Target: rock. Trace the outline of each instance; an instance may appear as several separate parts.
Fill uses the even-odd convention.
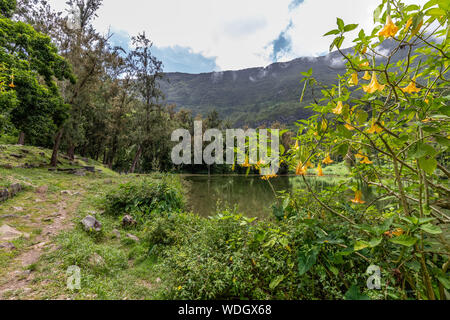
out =
[[[136,220],[134,220],[132,216],[128,215],[125,215],[122,220],[122,226],[125,227],[135,226],[137,224]]]
[[[115,238],[120,239],[121,237],[120,231],[116,229],[115,228],[112,232]]]
[[[111,184],[114,182],[110,179],[106,179],[104,182],[104,184]]]
[[[20,184],[16,183],[17,184],[13,184],[8,188],[9,194],[9,196],[12,197],[16,195],[16,194],[22,190],[22,188]]]
[[[89,263],[93,266],[103,266],[105,264],[105,260],[99,254],[95,253],[89,257]]]
[[[24,209],[25,208],[19,207],[13,207],[14,210],[20,212],[22,212]]]
[[[31,152],[29,150],[25,149],[21,149],[20,151],[25,154],[29,154]]]
[[[0,202],[5,201],[9,198],[9,194],[8,189],[3,189],[1,190],[0,191]]]
[[[95,167],[93,166],[83,166],[84,170],[85,170],[89,172],[95,173]]]
[[[75,170],[73,173],[74,175],[79,176],[86,176],[86,172],[82,170]]]
[[[18,159],[21,159],[25,156],[21,155],[15,154],[11,154],[9,155]]]
[[[25,234],[7,225],[2,225],[0,228],[0,241],[10,241],[15,240],[23,236]]]
[[[86,216],[81,222],[83,226],[86,231],[90,231],[94,230],[98,232],[101,231],[102,225],[100,222],[93,217],[91,216]]]
[[[2,168],[7,169],[13,169],[13,166],[9,164],[6,164],[2,166],[4,167]]]
[[[12,214],[8,214],[0,216],[0,219],[17,218],[18,216],[19,215]]]
[[[130,234],[125,235],[128,236],[126,237],[134,241],[139,242],[140,240],[137,236]]]
[[[161,278],[157,277],[159,278],[156,278],[156,283],[161,283]]]
[[[46,156],[44,152],[40,152],[39,154],[41,157],[45,157]]]
[[[13,243],[7,242],[8,243],[4,243],[0,244],[0,248],[4,248],[9,250],[11,251],[16,250],[16,248]]]
[[[36,193],[41,194],[46,194],[48,191],[49,187],[47,185],[43,185],[36,189]]]

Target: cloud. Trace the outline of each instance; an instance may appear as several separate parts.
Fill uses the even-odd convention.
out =
[[[293,26],[293,24],[291,20],[290,22],[286,28],[280,33],[276,39],[271,42],[272,51],[270,57],[273,62],[277,62],[281,57],[292,50],[292,40],[290,36],[289,37],[288,32]]]
[[[352,41],[362,27],[368,35],[374,26],[372,16],[375,9],[381,0],[226,0],[197,0],[193,1],[175,0],[127,0],[125,6],[123,0],[105,0],[93,25],[101,32],[106,33],[110,27],[119,30],[123,30],[132,35],[145,31],[157,48],[173,48],[164,52],[168,56],[179,53],[185,48],[184,55],[199,54],[209,61],[204,60],[197,56],[193,61],[201,60],[214,69],[214,64],[209,64],[214,58],[219,70],[234,70],[246,68],[266,66],[274,61],[283,62],[302,56],[319,56],[328,51],[332,37],[322,37],[327,32],[336,28],[336,17],[342,18],[346,24],[357,23],[360,27],[346,37],[343,47],[349,47],[353,45]],[[64,10],[65,1],[57,0],[48,0],[57,10]],[[404,4],[418,3],[423,5],[427,0],[403,0]],[[285,29],[291,20],[292,27]]]
[[[224,32],[233,37],[241,37],[250,35],[267,26],[267,20],[262,17],[256,17],[249,19],[237,19],[226,23],[224,27]]]
[[[293,10],[299,6],[305,1],[303,0],[292,0],[292,1],[289,5],[289,10]]]
[[[165,72],[199,73],[210,72],[214,70],[219,70],[219,67],[217,66],[215,57],[206,57],[200,53],[196,53],[189,47],[174,46],[160,47],[154,45],[152,48],[152,54],[163,62],[163,67]],[[116,30],[112,29],[111,33],[114,33],[110,39],[111,45],[122,47],[126,52],[130,51],[131,36],[125,30]]]

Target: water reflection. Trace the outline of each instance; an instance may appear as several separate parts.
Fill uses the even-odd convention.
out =
[[[250,217],[266,217],[272,214],[271,206],[276,200],[270,185],[265,181],[261,180],[259,176],[224,176],[214,175],[209,177],[206,175],[187,175],[182,177],[186,181],[188,193],[187,197],[189,209],[203,216],[210,216],[215,214],[217,209],[221,209],[225,207],[233,208],[237,207],[239,212]],[[305,189],[304,183],[301,177],[287,176],[281,176],[270,181],[276,191],[291,191],[295,189]],[[307,177],[315,190],[320,190],[343,182],[346,178],[336,177]]]

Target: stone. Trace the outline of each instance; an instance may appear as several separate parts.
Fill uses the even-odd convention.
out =
[[[111,184],[114,182],[110,179],[106,179],[104,182],[104,184]]]
[[[39,154],[41,157],[45,157],[46,156],[44,152],[40,152]]]
[[[120,231],[116,229],[115,228],[112,232],[112,234],[113,234],[115,238],[120,239],[121,237]]]
[[[25,157],[22,155],[15,154],[11,154],[9,155],[18,159],[21,159]]]
[[[12,214],[8,214],[4,215],[1,215],[0,218],[1,219],[18,218],[18,215]]]
[[[94,173],[95,171],[95,167],[93,166],[83,166],[84,170],[86,170],[86,171]]]
[[[128,236],[126,237],[134,241],[138,242],[141,240],[136,236],[128,233],[126,236]]]
[[[9,198],[9,194],[8,189],[3,189],[1,190],[0,191],[0,202],[5,201]]]
[[[23,236],[25,234],[7,225],[2,225],[0,228],[0,241],[10,241],[18,239]]]
[[[96,253],[95,253],[91,255],[89,259],[89,263],[93,266],[103,266],[105,263],[105,259],[104,261],[103,257]]]
[[[36,189],[36,193],[41,194],[46,194],[48,191],[49,187],[47,185],[43,185]]]
[[[156,278],[156,283],[161,283],[161,278],[157,277],[159,278]]]
[[[135,226],[137,224],[136,220],[134,220],[132,216],[128,215],[125,215],[122,220],[122,226],[125,227]]]
[[[86,216],[81,222],[81,223],[86,231],[91,231],[93,230],[98,232],[101,231],[102,225],[100,222],[93,217],[91,216]]]
[[[8,188],[9,194],[9,196],[12,197],[16,195],[16,194],[22,190],[22,188],[20,184],[16,183],[17,184],[13,184]]]
[[[2,248],[6,249],[10,251],[16,250],[16,248],[14,244],[9,242],[5,243],[0,244],[0,248]]]
[[[19,207],[13,207],[14,210],[18,212],[22,212],[24,209],[25,208]]]
[[[79,176],[86,176],[86,172],[82,170],[75,170],[73,173],[74,175]]]

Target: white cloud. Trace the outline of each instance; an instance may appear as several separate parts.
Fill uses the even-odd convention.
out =
[[[191,48],[194,53],[199,53],[207,57],[217,57],[216,62],[221,70],[237,69],[267,65],[271,62],[270,57],[273,51],[270,45],[289,24],[292,19],[293,26],[285,32],[291,41],[291,51],[283,55],[280,60],[285,61],[302,56],[316,56],[328,51],[331,37],[322,37],[324,33],[336,27],[336,17],[342,18],[345,23],[357,23],[368,31],[372,26],[372,13],[381,0],[305,0],[292,10],[288,9],[292,0],[156,0],[105,0],[95,24],[98,29],[105,32],[111,26],[116,30],[123,30],[132,35],[145,30],[157,47],[170,47],[177,46]],[[64,0],[49,0],[58,9],[64,8]],[[422,3],[426,0],[407,0],[406,3]],[[347,41],[343,46],[351,46],[351,42]]]

